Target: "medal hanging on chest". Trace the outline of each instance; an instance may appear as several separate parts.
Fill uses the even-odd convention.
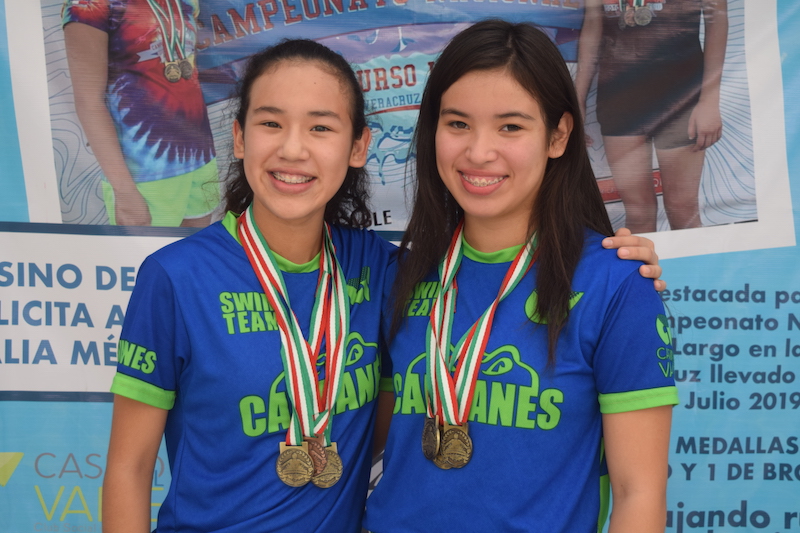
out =
[[[182,79],[191,79],[194,69],[193,55],[186,56],[186,27],[181,4],[181,0],[166,0],[166,7],[162,7],[158,0],[147,0],[158,24],[162,38],[164,58],[164,76],[171,83],[176,83]],[[176,17],[178,22],[176,27]]]
[[[331,442],[331,425],[334,403],[339,391],[345,363],[345,344],[349,329],[349,304],[343,273],[336,257],[329,226],[324,226],[319,274],[314,304],[312,308],[309,341],[304,338],[296,317],[291,308],[283,277],[267,244],[254,221],[251,206],[239,218],[239,235],[251,265],[275,314],[281,338],[281,357],[284,370],[286,387],[292,410],[291,418],[285,441],[280,446],[276,467],[277,476],[288,486],[299,487],[311,482],[321,488],[328,488],[334,485],[342,475],[343,467],[336,442]],[[324,389],[320,391],[316,366],[324,334],[327,345]]]
[[[456,276],[463,256],[462,245],[463,220],[456,230],[447,253],[439,266],[440,290],[432,306],[427,332],[426,369],[425,385],[427,417],[423,427],[422,440],[423,455],[442,469],[460,468],[466,465],[472,457],[473,444],[468,432],[467,420],[483,356],[489,337],[495,312],[500,302],[511,293],[528,271],[534,261],[534,239],[523,246],[508,269],[495,299],[459,341],[451,353],[450,344],[457,292]],[[450,368],[456,362],[455,374],[451,373]]]

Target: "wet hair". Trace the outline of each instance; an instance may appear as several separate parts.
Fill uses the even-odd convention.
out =
[[[246,116],[249,108],[252,87],[256,80],[267,71],[283,62],[304,61],[316,64],[337,78],[350,97],[351,120],[353,128],[353,141],[360,139],[366,126],[363,93],[351,67],[341,55],[314,41],[305,39],[285,39],[250,56],[235,94],[236,105],[234,118],[244,131]],[[370,226],[371,212],[368,205],[369,193],[368,175],[365,168],[348,167],[343,184],[326,206],[324,217],[326,222],[357,228]],[[225,202],[227,211],[242,213],[253,200],[253,192],[246,179],[243,161],[238,159],[231,162],[226,182]]]
[[[557,339],[568,318],[572,278],[581,256],[586,228],[610,236],[613,231],[592,170],[585,144],[583,123],[572,79],[558,48],[541,29],[530,23],[514,23],[493,19],[479,22],[456,35],[444,50],[431,71],[422,98],[413,143],[416,154],[416,178],[413,182],[414,208],[401,245],[401,264],[394,288],[394,316],[392,332],[396,332],[402,322],[405,305],[416,284],[436,269],[464,212],[444,184],[437,170],[435,138],[443,93],[464,75],[476,71],[503,70],[512,76],[539,104],[548,134],[552,134],[565,113],[570,113],[574,120],[564,155],[547,161],[544,178],[534,201],[529,228],[538,235],[537,314],[548,324],[548,365],[554,364]]]

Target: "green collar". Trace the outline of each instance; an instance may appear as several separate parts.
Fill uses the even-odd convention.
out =
[[[464,256],[477,262],[486,263],[503,263],[512,262],[520,251],[523,245],[514,246],[490,253],[480,252],[471,246],[462,235],[462,243]]]
[[[303,264],[296,264],[286,259],[274,252],[272,253],[281,271],[289,273],[304,273],[316,271],[319,267],[320,254],[317,254],[315,258],[308,262]],[[238,215],[230,211],[228,211],[222,221],[222,224],[233,238],[241,245],[241,243],[238,232]]]

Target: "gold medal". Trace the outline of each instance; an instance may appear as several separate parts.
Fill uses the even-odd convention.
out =
[[[314,467],[313,475],[318,475],[322,473],[326,466],[327,460],[324,444],[324,439],[323,435],[318,437],[306,437],[304,442],[308,444],[308,453],[312,460]]]
[[[634,14],[634,20],[637,26],[646,26],[651,22],[652,18],[652,13],[649,7],[636,7]]]
[[[626,8],[624,15],[624,20],[627,26],[631,27],[636,26],[635,15],[635,11],[632,6],[628,5]]]
[[[193,62],[190,55],[190,58],[187,58],[180,60],[179,65],[180,72],[182,77],[187,80],[191,78],[194,70]]]
[[[453,468],[462,468],[470,461],[473,451],[473,445],[471,439],[468,434],[468,428],[465,422],[463,426],[444,424],[441,446],[441,454],[446,462]]]
[[[425,457],[430,460],[434,460],[439,453],[441,440],[441,431],[438,422],[438,415],[434,418],[430,418],[426,417],[423,428],[422,437],[422,450]]]
[[[343,464],[339,455],[336,443],[332,443],[330,447],[323,448],[326,456],[325,466],[322,472],[311,477],[311,482],[316,486],[324,489],[329,488],[336,484],[342,475],[343,469]]]
[[[314,470],[314,464],[308,452],[308,445],[305,441],[301,445],[295,446],[287,446],[283,441],[280,445],[280,453],[276,462],[276,471],[279,478],[287,485],[293,487],[300,487],[306,485],[312,478]]]
[[[181,70],[178,62],[174,61],[169,62],[165,63],[164,75],[167,80],[172,83],[178,82],[181,78]]]

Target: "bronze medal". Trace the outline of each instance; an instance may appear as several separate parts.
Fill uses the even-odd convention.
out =
[[[181,70],[177,61],[171,61],[166,63],[165,64],[164,75],[167,80],[172,83],[178,82],[181,78]]]
[[[423,428],[422,437],[422,450],[425,457],[430,460],[434,460],[439,453],[441,440],[441,431],[438,422],[438,415],[434,418],[430,418],[426,417]]]
[[[193,61],[189,58],[184,58],[179,63],[179,67],[182,78],[187,79],[187,80],[191,78],[194,70]]]
[[[466,422],[463,426],[446,424],[444,426],[441,445],[441,454],[451,467],[456,468],[462,468],[470,461],[473,451],[473,445],[471,439],[468,434],[468,428]]]
[[[635,11],[632,6],[628,5],[626,8],[624,15],[624,20],[627,26],[631,27],[636,26],[635,15]]]
[[[332,443],[330,447],[323,448],[326,456],[325,466],[322,472],[311,477],[311,482],[316,486],[324,489],[329,488],[336,484],[342,475],[343,469],[343,464],[339,455],[336,443]]]
[[[284,443],[280,443],[280,453],[276,462],[276,471],[279,478],[287,485],[293,487],[300,487],[306,485],[312,478],[314,470],[314,464],[308,452],[308,444],[304,441],[301,445],[295,446],[288,446]]]
[[[451,469],[452,467],[449,462],[445,459],[441,452],[433,459],[433,463],[439,468],[444,470]]]
[[[313,475],[318,475],[322,473],[326,466],[327,460],[324,444],[324,439],[323,435],[318,437],[306,437],[304,442],[308,444],[308,453],[312,460],[314,467]]]
[[[637,26],[646,26],[651,22],[652,18],[652,13],[649,7],[636,7],[634,14],[634,20]]]

